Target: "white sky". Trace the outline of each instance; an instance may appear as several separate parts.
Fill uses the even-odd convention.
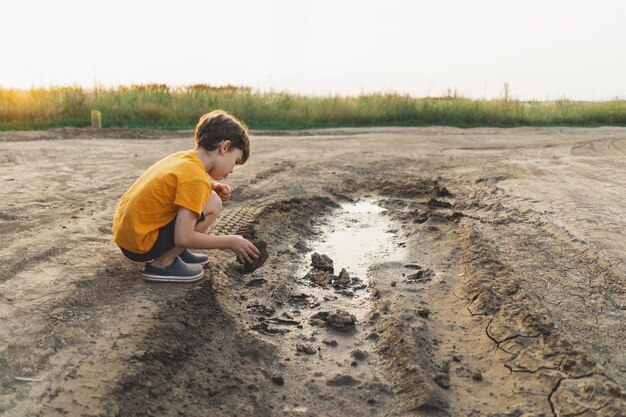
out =
[[[602,100],[626,95],[626,2],[618,0],[516,0],[376,0],[258,0],[179,0],[175,1],[111,0],[97,2],[85,0],[9,0],[0,2],[0,84],[3,88],[76,84],[91,87],[95,81],[106,86],[152,82],[180,85],[196,83],[248,85],[254,88],[320,95],[333,94],[353,95],[373,91],[394,91],[419,97],[443,95],[449,88],[472,98],[498,97],[507,81],[513,96],[522,99],[551,99]]]

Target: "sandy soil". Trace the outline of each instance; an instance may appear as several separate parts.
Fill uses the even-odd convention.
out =
[[[265,266],[247,275],[228,252],[213,251],[205,280],[190,285],[154,285],[141,280],[141,265],[126,261],[111,240],[112,214],[121,195],[145,168],[168,153],[192,147],[192,132],[167,132],[67,129],[44,132],[0,132],[0,414],[6,416],[498,416],[626,416],[626,215],[626,128],[462,129],[438,128],[347,129],[256,134],[251,160],[228,179],[235,193],[211,233],[240,233],[267,241],[270,257]],[[346,287],[317,286],[302,277],[310,263],[310,249],[322,245],[344,205],[368,197],[387,210],[380,215],[395,249],[364,260],[368,273]],[[357,323],[339,331],[332,326],[353,315]],[[349,254],[355,249],[348,243],[342,250]]]

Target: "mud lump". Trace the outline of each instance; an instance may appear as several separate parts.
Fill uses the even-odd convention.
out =
[[[332,280],[332,277],[330,273],[326,271],[317,271],[311,270],[305,277],[305,278],[318,285],[322,286],[326,286],[330,284]]]
[[[354,328],[356,320],[355,316],[344,311],[337,311],[328,315],[325,320],[327,326],[335,330],[340,331],[348,331]]]
[[[344,267],[339,274],[339,276],[334,280],[333,285],[338,286],[344,286],[349,284],[351,280],[351,279],[348,273]]]
[[[266,242],[261,240],[251,242],[260,250],[260,255],[256,259],[251,262],[244,263],[244,268],[247,273],[253,272],[264,264],[267,259],[268,259],[269,255]]]
[[[326,326],[339,331],[349,331],[355,327],[356,319],[354,315],[342,310],[338,310],[330,314],[328,311],[321,311],[311,316],[309,320],[312,325],[320,325],[325,324]]]
[[[326,271],[333,275],[334,271],[333,260],[326,255],[315,252],[311,256],[311,260],[312,260],[311,264],[316,271]]]

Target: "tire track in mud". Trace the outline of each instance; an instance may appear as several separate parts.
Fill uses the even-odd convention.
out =
[[[623,313],[626,302],[626,277],[616,261],[612,260],[605,254],[601,255],[593,245],[577,239],[565,229],[526,206],[526,201],[508,196],[491,185],[484,184],[479,193],[471,192],[460,206],[480,221],[476,226],[481,228],[484,234],[494,237],[494,245],[501,247],[501,259],[515,267],[517,285],[525,289],[535,301],[543,307],[560,332],[568,335],[606,367],[609,373],[624,386],[626,382],[624,350],[619,348],[626,333],[626,318]]]
[[[622,155],[626,155],[626,139],[609,139],[590,141],[581,141],[576,143],[571,146],[571,153],[578,156],[586,156],[602,154],[604,155],[608,154],[610,155],[616,152]]]
[[[409,247],[412,239],[422,260],[438,273],[446,267],[440,259],[450,247],[462,248],[463,282],[448,276],[440,281],[441,289],[431,283],[420,285],[422,303],[430,304],[431,318],[421,324],[413,325],[413,320],[395,325],[403,337],[395,337],[396,345],[407,351],[393,356],[400,357],[410,356],[411,349],[431,353],[432,361],[421,359],[422,366],[404,375],[410,386],[422,386],[421,394],[427,398],[433,377],[451,392],[442,398],[450,398],[449,412],[453,415],[468,415],[482,411],[494,416],[548,413],[558,416],[573,415],[618,416],[626,407],[626,397],[622,387],[593,356],[600,354],[605,358],[612,353],[594,351],[591,356],[587,348],[595,348],[580,343],[575,325],[564,333],[563,318],[545,309],[545,300],[533,293],[538,289],[527,284],[521,272],[508,263],[520,256],[537,261],[535,267],[541,274],[557,262],[567,264],[570,270],[584,270],[591,263],[590,276],[598,276],[598,282],[607,284],[604,288],[591,287],[610,302],[610,293],[624,293],[624,276],[615,266],[587,250],[559,252],[543,264],[539,259],[542,253],[551,253],[550,246],[571,245],[571,238],[553,225],[536,222],[538,215],[513,198],[507,198],[493,189],[490,182],[479,181],[470,193],[452,182],[447,187],[465,191],[455,195],[447,215],[439,209],[445,204],[428,204],[426,195],[422,194],[422,204],[390,198],[386,205],[396,218],[417,223],[418,231],[409,233]],[[517,231],[526,226],[537,230],[538,224],[545,236],[538,248],[521,238]],[[382,300],[393,299],[392,293],[407,290],[397,282],[392,289],[381,284]],[[465,303],[468,315],[466,319],[448,296],[450,292]],[[449,280],[455,285],[447,291],[444,282]],[[612,343],[620,345],[619,332]],[[524,256],[524,247],[533,249]],[[458,231],[452,224],[460,220]],[[387,306],[397,310],[402,304]],[[496,350],[489,354],[489,343]],[[386,327],[393,328],[394,322],[388,322]],[[508,229],[504,233],[491,228]],[[433,399],[423,399],[426,405]],[[487,236],[495,237],[496,241],[489,240]],[[480,234],[481,228],[490,230]],[[404,362],[401,367],[411,369]]]
[[[399,415],[443,415],[447,416],[474,415],[503,416],[507,409],[511,411],[511,392],[516,386],[507,380],[509,372],[502,365],[506,358],[496,350],[485,332],[486,321],[484,317],[470,314],[465,305],[455,294],[455,289],[464,273],[460,235],[460,224],[467,221],[468,213],[458,211],[455,182],[443,179],[422,179],[418,177],[390,185],[384,192],[390,197],[382,204],[388,208],[391,216],[404,225],[401,235],[411,256],[408,264],[380,266],[386,271],[377,281],[376,290],[380,292],[381,314],[386,314],[380,328],[383,342],[379,347],[383,353],[391,346],[395,351],[387,359],[388,372],[397,383],[398,403],[404,406]],[[418,275],[420,279],[411,279],[413,268],[431,273]],[[410,193],[411,199],[404,196],[405,190]],[[525,410],[532,410],[532,406],[526,405]]]
[[[548,311],[536,302],[535,298],[519,285],[519,275],[504,262],[498,250],[467,220],[462,226],[463,256],[466,267],[465,281],[461,287],[463,298],[469,302],[468,309],[472,315],[481,315],[489,319],[485,330],[487,335],[500,350],[510,355],[505,364],[512,374],[523,374],[523,385],[537,394],[542,394],[555,416],[582,415],[585,407],[603,416],[618,416],[626,407],[626,397],[620,385],[606,375],[606,370],[587,353],[568,340],[555,326]],[[577,393],[586,393],[584,398]]]
[[[214,224],[210,226],[206,233],[208,234],[217,235],[242,234],[256,219],[266,208],[263,206],[241,206],[225,210]]]

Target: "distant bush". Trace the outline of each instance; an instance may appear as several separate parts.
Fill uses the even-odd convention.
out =
[[[60,127],[90,127],[90,110],[101,110],[104,127],[179,129],[192,129],[201,115],[213,109],[224,109],[242,119],[253,129],[289,129],[370,126],[411,126],[444,125],[463,127],[484,126],[577,126],[626,125],[626,101],[618,99],[600,102],[582,102],[563,100],[545,102],[514,100],[506,93],[501,99],[487,100],[474,100],[458,96],[455,92],[443,97],[414,98],[408,95],[389,93],[364,94],[352,97],[338,96],[306,96],[281,92],[260,92],[244,86],[195,84],[181,87],[172,87],[165,84],[142,84],[129,86],[84,88],[79,86],[21,89],[0,89],[0,130],[42,129]]]

